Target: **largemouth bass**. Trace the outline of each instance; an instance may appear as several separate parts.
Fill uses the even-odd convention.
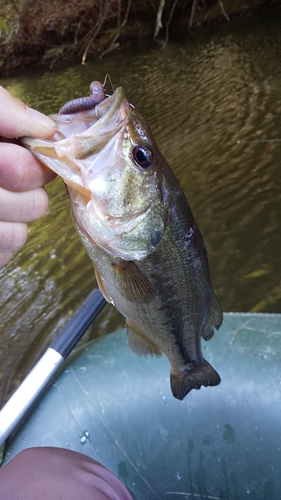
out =
[[[172,394],[181,401],[190,390],[206,386],[214,386],[220,383],[220,376],[203,357],[201,347],[201,337],[209,341],[222,322],[222,310],[212,287],[206,250],[201,235],[184,194],[172,171],[158,148],[148,124],[127,100],[123,90],[120,86],[111,96],[100,95],[92,105],[83,105],[83,97],[63,107],[61,113],[52,117],[58,126],[58,131],[51,140],[24,138],[23,142],[37,158],[63,178],[68,190],[74,224],[84,246],[93,263],[99,288],[108,302],[114,305],[127,320],[128,344],[132,351],[139,355],[167,355],[171,366],[170,377]]]

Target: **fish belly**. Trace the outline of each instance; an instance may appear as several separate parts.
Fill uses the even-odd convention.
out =
[[[168,358],[171,365],[171,389],[174,397],[181,400],[193,389],[198,389],[202,386],[212,386],[220,384],[220,377],[212,367],[203,357],[201,349],[201,338],[204,332],[204,326],[208,325],[208,331],[213,331],[213,327],[218,328],[220,312],[216,309],[220,307],[211,286],[194,276],[189,272],[187,276],[179,269],[175,258],[167,264],[167,260],[163,254],[163,247],[167,247],[164,240],[154,253],[142,261],[136,262],[127,262],[117,258],[113,259],[104,251],[97,247],[78,229],[81,240],[94,265],[98,284],[107,301],[113,304],[127,320],[128,338],[129,347],[135,354],[144,356],[151,355],[160,356],[163,352]],[[204,338],[211,338],[210,333]]]

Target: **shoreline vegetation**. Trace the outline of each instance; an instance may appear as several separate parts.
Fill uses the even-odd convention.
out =
[[[13,71],[33,65],[46,64],[51,69],[62,63],[81,60],[81,64],[85,64],[88,57],[104,57],[108,53],[125,46],[136,44],[142,39],[150,38],[164,48],[174,33],[182,33],[182,36],[198,27],[222,22],[229,23],[235,17],[250,15],[259,9],[272,8],[279,3],[278,0],[65,0],[62,5],[61,0],[2,0],[2,8],[0,12],[0,74],[6,75]]]

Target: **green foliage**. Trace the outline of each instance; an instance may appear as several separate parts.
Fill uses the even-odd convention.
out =
[[[8,25],[7,24],[1,16],[0,18],[0,39],[2,36],[2,32],[4,31],[8,31],[9,29]]]
[[[7,24],[1,16],[0,19],[0,37],[1,35],[2,30],[8,30],[9,28]]]

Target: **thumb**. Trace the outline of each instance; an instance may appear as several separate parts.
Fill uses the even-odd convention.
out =
[[[55,133],[56,127],[55,123],[48,117],[34,109],[28,107],[4,88],[0,86],[0,136],[12,139],[27,136],[47,138],[52,136]]]

